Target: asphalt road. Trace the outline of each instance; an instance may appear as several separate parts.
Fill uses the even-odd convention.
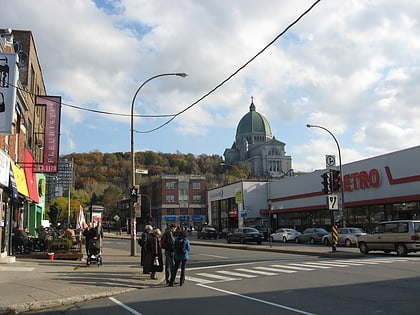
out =
[[[29,314],[87,314],[142,314],[147,315],[168,313],[183,314],[242,314],[329,314],[333,313],[346,314],[417,314],[418,296],[420,289],[420,255],[411,255],[407,257],[399,257],[395,255],[375,254],[364,257],[352,259],[322,258],[309,256],[214,247],[194,246],[188,266],[185,286],[168,287],[162,285],[147,289],[138,290],[109,298],[94,300],[69,307]],[[107,246],[126,246],[123,240],[109,240]]]

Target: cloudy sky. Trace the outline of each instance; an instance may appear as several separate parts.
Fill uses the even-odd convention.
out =
[[[294,21],[314,4],[317,0],[259,0],[178,0],[174,1],[154,0],[10,0],[1,2],[0,27],[32,31],[48,94],[62,96],[63,103],[60,148],[62,154],[77,152],[130,152],[130,107],[136,90],[145,80],[162,73],[185,72],[189,77],[166,76],[153,79],[140,90],[135,103],[135,114],[144,116],[135,119],[135,151],[152,150],[158,152],[220,155],[234,143],[238,121],[248,112],[252,96],[257,110],[268,119],[275,137],[286,144],[286,154],[292,157],[293,168],[302,172],[325,168],[325,154],[338,154],[335,140],[324,130],[306,127],[307,123],[323,126],[332,132],[340,143],[343,164],[418,145],[420,130],[420,107],[416,92],[420,79],[420,2],[408,0],[323,0],[318,3],[292,27],[280,36]]]

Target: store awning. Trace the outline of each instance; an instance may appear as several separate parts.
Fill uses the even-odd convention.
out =
[[[17,200],[19,196],[16,183],[13,172],[12,168],[10,166],[9,170],[10,178],[9,184],[11,192],[11,198]]]
[[[13,175],[16,183],[17,191],[21,194],[26,197],[29,197],[29,193],[26,181],[25,171],[18,166],[12,161],[11,162],[11,168],[13,171]]]
[[[26,167],[24,169],[25,174],[26,178],[26,181],[29,193],[29,198],[35,203],[39,203],[39,197],[37,181],[35,172],[34,174],[33,172],[33,168],[32,166],[34,162],[34,160],[29,150],[25,149],[24,154],[24,159]]]

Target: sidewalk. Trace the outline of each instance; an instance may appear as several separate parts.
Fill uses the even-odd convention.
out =
[[[18,258],[15,263],[0,264],[0,314],[12,314],[25,311],[56,307],[97,298],[102,298],[138,289],[146,288],[157,285],[161,285],[164,281],[164,273],[157,273],[159,280],[151,280],[148,275],[143,275],[139,263],[139,256],[133,257],[125,250],[118,250],[105,248],[103,254],[103,265],[99,267],[95,265],[87,267],[86,261],[58,260],[51,261],[46,259]],[[245,250],[256,250],[307,255],[322,257],[345,258],[357,258],[362,256],[356,248],[352,249],[338,248],[336,252],[332,252],[330,247],[316,246],[300,246],[291,244],[285,245],[278,244],[271,246],[266,242],[261,245],[241,244],[228,244],[224,241],[198,241],[193,235],[190,239],[192,245],[227,247]],[[105,233],[105,238],[131,238],[125,234],[120,236],[115,234]]]
[[[79,261],[65,260],[29,259],[31,258],[17,259],[15,263],[7,264],[0,264],[0,314],[13,314],[21,312],[61,306],[97,298],[101,298],[161,284],[164,280],[164,273],[157,273],[159,280],[151,280],[148,275],[143,274],[139,262],[139,257],[133,257],[126,251],[105,248],[103,255],[103,266],[92,265],[87,268],[85,259]]]

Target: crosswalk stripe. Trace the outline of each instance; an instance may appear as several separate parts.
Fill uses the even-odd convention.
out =
[[[257,275],[252,275],[241,273],[231,271],[223,270],[219,270],[221,271],[217,271],[215,272],[220,273],[228,275],[241,277],[246,278],[255,278],[256,276]]]
[[[310,268],[302,267],[286,265],[272,265],[270,266],[277,267],[286,268],[288,269],[304,271],[312,271],[316,269]]]
[[[311,262],[306,262],[302,264],[305,264],[303,265],[309,266],[320,269],[328,269],[333,268],[333,266],[329,266],[321,265]],[[292,264],[295,265],[302,265],[300,264]]]
[[[22,271],[22,272],[24,271],[29,272],[34,270],[36,268],[30,267],[2,267],[1,265],[0,270],[1,271]]]
[[[297,271],[293,270],[287,270],[278,268],[262,267],[255,267],[255,269],[269,271],[285,273],[294,273]]]
[[[196,282],[204,284],[206,284],[214,282],[215,281],[203,279],[190,276],[187,276],[185,277],[187,281]]]
[[[314,264],[317,264],[325,266],[339,267],[344,268],[349,267],[349,265],[338,264],[334,262],[330,262],[324,261],[326,262],[318,262]]]
[[[267,272],[251,269],[248,269],[240,268],[239,269],[235,269],[235,270],[244,272],[248,273],[252,273],[264,275],[271,276],[277,275],[277,273]]]
[[[231,281],[235,280],[239,280],[241,279],[235,278],[231,278],[224,276],[214,274],[206,273],[197,273],[197,275],[205,277],[212,278],[219,280]]]

